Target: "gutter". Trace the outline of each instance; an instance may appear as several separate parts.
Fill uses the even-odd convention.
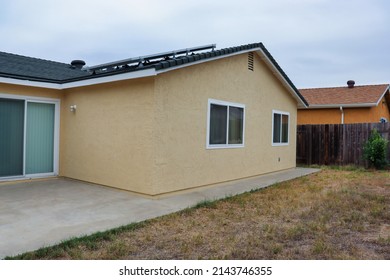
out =
[[[142,70],[123,73],[121,74],[111,75],[100,77],[79,80],[77,81],[73,81],[62,83],[54,83],[39,81],[34,81],[26,79],[24,80],[12,78],[0,77],[0,83],[34,87],[53,89],[59,90],[72,88],[93,85],[112,82],[125,80],[137,78],[148,77],[157,75],[155,68],[147,68],[149,69]]]
[[[377,103],[355,103],[351,104],[334,104],[316,105],[308,105],[310,106],[306,109],[329,109],[334,108],[334,109],[342,107],[345,108],[352,108],[371,107],[376,107],[377,105]]]
[[[344,111],[342,106],[340,106],[341,116],[341,124],[344,124]]]

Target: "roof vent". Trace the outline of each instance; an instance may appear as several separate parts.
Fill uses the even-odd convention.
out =
[[[84,65],[85,66],[86,65],[85,61],[81,60],[73,60],[71,63],[72,68],[77,69],[82,69]]]
[[[254,71],[254,57],[253,52],[249,52],[248,55],[248,70],[253,71]]]
[[[350,80],[347,81],[348,88],[354,88],[355,82],[356,81]]]

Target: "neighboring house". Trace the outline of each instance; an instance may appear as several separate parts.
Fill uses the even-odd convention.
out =
[[[297,107],[303,108],[308,104],[261,42],[237,47],[215,50],[215,45],[181,50],[109,63],[92,67],[85,67],[85,62],[77,60],[69,64],[55,62],[0,52],[0,180],[6,180],[56,176],[62,176],[149,195],[155,195],[179,191],[296,167],[296,129]]]
[[[390,104],[389,88],[389,84],[355,86],[355,81],[348,81],[347,86],[343,87],[324,88],[302,89],[299,90],[309,104],[308,108],[298,110],[298,124],[338,124],[361,123],[389,122],[390,114],[389,108]]]

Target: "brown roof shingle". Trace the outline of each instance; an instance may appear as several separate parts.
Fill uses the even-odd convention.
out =
[[[388,84],[382,84],[380,85],[373,85],[355,86],[352,88],[347,87],[319,88],[303,89],[299,89],[300,92],[307,101],[309,103],[309,107],[316,106],[344,105],[374,104],[378,103],[385,92],[389,86]]]

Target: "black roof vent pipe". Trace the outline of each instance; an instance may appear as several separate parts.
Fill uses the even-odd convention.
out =
[[[348,88],[354,88],[355,82],[354,80],[348,80],[347,82]]]
[[[86,63],[86,62],[82,60],[73,60],[71,63],[72,68],[75,69],[82,69],[84,65],[85,67]]]

